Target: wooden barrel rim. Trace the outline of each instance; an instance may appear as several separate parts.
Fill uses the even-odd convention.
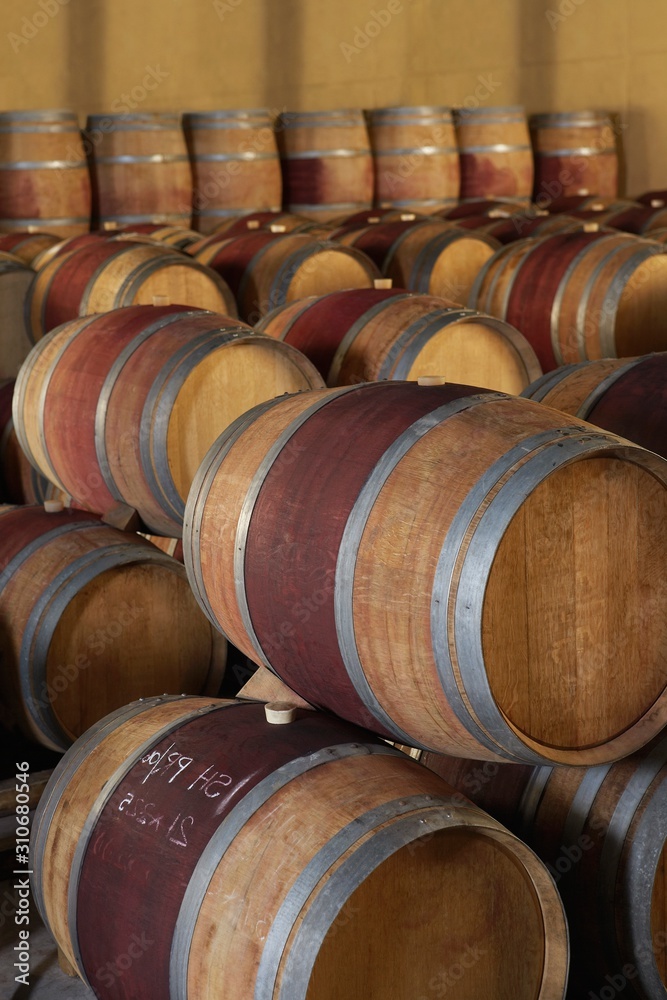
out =
[[[232,842],[252,816],[279,790],[296,778],[315,768],[346,757],[367,754],[395,756],[401,752],[386,744],[369,744],[349,743],[325,748],[308,756],[295,758],[262,780],[232,809],[211,839],[202,853],[186,890],[175,930],[171,955],[170,980],[175,986],[178,999],[187,998],[187,978],[190,947],[200,907],[221,858]],[[258,972],[257,989],[269,989],[267,996],[272,996],[279,964],[291,927],[280,918],[290,907],[293,894],[301,900],[304,889],[310,890],[312,877],[316,883],[335,859],[338,846],[335,836],[330,846],[322,852],[322,858],[314,858],[325,865],[324,870],[309,869],[310,878],[304,874],[292,888],[278,914],[266,942]],[[407,812],[419,807],[428,808],[434,801],[431,796],[416,796],[418,804],[409,799],[400,805],[389,803],[380,808],[384,818],[389,818],[387,811],[393,809]],[[370,823],[361,818],[349,832],[350,842],[340,849],[340,855],[351,846],[355,840],[373,829],[373,820],[379,825],[380,817],[369,813]],[[339,841],[347,839],[339,836]]]
[[[431,272],[441,253],[447,249],[451,244],[463,239],[467,239],[485,244],[495,251],[501,245],[493,237],[478,231],[468,231],[452,227],[452,229],[437,235],[423,246],[412,264],[408,285],[415,291],[428,295]]]
[[[469,309],[448,311],[436,310],[416,320],[397,338],[382,364],[377,376],[378,380],[388,378],[403,380],[407,379],[411,368],[422,345],[451,324],[479,323],[500,334],[516,351],[525,367],[528,379],[542,371],[534,351],[523,335],[519,331],[504,320]],[[410,341],[416,334],[420,335],[419,340],[410,345]]]
[[[475,278],[468,299],[468,307],[485,310],[489,308],[488,304],[497,283],[499,275],[498,263],[503,265],[507,260],[520,253],[530,244],[535,243],[535,237],[521,239],[501,246],[495,253],[482,267]],[[496,269],[496,273],[493,277],[491,285],[487,288],[484,300],[480,301],[483,285],[491,268]],[[504,311],[502,311],[500,318],[504,318]]]
[[[321,240],[312,241],[289,254],[281,264],[274,276],[269,291],[269,308],[283,303],[289,292],[290,284],[303,264],[307,263],[310,258],[321,253],[332,252],[339,256],[345,256],[365,265],[370,274],[378,274],[377,268],[366,254],[354,247],[343,246],[333,241]]]
[[[611,386],[631,370],[639,365],[652,355],[650,355],[631,360],[626,364],[620,367],[614,372],[608,374],[583,401],[576,414],[578,418],[586,420],[593,409],[602,396],[606,393]]]

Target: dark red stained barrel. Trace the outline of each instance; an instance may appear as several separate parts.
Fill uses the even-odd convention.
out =
[[[219,238],[219,247],[214,240],[205,249],[202,245],[201,251],[194,254],[195,258],[218,273],[230,287],[234,295],[238,298],[242,280],[255,256],[267,246],[284,234],[264,230],[248,232],[228,238],[228,233],[221,234]]]
[[[527,254],[513,278],[504,318],[524,334],[535,351],[543,370],[547,371],[558,366],[559,361],[554,352],[551,333],[552,306],[562,281],[570,265],[581,251],[607,234],[603,233],[577,233],[550,237]]]
[[[387,257],[395,243],[407,232],[425,221],[422,217],[413,220],[403,221],[383,222],[370,225],[366,228],[359,229],[357,236],[353,230],[347,232],[343,241],[348,245],[352,245],[368,255],[382,272]],[[446,227],[443,223],[443,232]]]
[[[183,896],[206,844],[235,805],[265,778],[290,759],[307,756],[337,743],[378,743],[373,737],[331,717],[310,713],[290,725],[281,727],[279,742],[272,727],[266,725],[264,705],[231,705],[186,723],[151,748],[151,755],[178,751],[184,760],[194,760],[182,774],[188,788],[187,815],[180,811],[182,781],[159,780],[159,772],[145,785],[147,766],[139,760],[114,791],[97,823],[81,869],[78,897],[77,926],[81,956],[93,986],[106,985],[103,974],[96,983],[93,970],[104,970],[109,954],[125,955],[132,939],[150,940],[141,957],[141,975],[133,978],[132,1000],[151,1000],[170,996],[169,979],[171,945]],[[159,872],[154,869],[156,839],[162,838]],[[123,919],[109,926],[108,912],[123,913]],[[109,880],[109,864],[118,867],[118,878]],[[221,775],[219,769],[224,761],[230,773]],[[147,934],[146,914],[154,915]],[[143,808],[152,819],[142,823]],[[138,822],[128,822],[134,808]],[[227,722],[228,714],[233,714],[233,722]],[[177,773],[178,762],[170,773]]]
[[[111,369],[121,353],[134,339],[148,328],[157,329],[171,317],[190,311],[187,306],[144,307],[136,306],[125,309],[120,323],[117,311],[98,317],[86,330],[86,336],[75,336],[64,344],[60,359],[65,353],[65,363],[56,365],[49,380],[44,398],[43,423],[53,437],[53,428],[58,428],[57,447],[54,458],[61,475],[65,475],[70,483],[78,483],[78,489],[71,491],[92,510],[105,511],[117,505],[118,497],[111,493],[99,471],[96,430],[96,414],[102,389]]]
[[[60,266],[51,279],[57,290],[57,294],[50,294],[51,288],[47,293],[43,311],[44,323],[43,329],[48,332],[63,323],[79,315],[81,302],[88,283],[99,267],[124,249],[115,242],[101,239],[86,241],[85,245],[72,253]]]
[[[280,323],[279,313],[285,308],[293,314],[281,332],[280,338],[306,355],[326,380],[335,355],[344,337],[353,325],[375,307],[390,299],[411,294],[398,289],[352,289],[339,292],[334,292],[320,298],[303,300],[301,309],[294,315],[295,305],[282,307],[270,314],[257,324],[257,330],[275,335],[269,328],[273,319]]]
[[[373,392],[346,394],[317,411],[292,438],[293,446],[313,457],[308,463],[276,462],[264,480],[251,519],[246,550],[245,579],[250,614],[257,634],[278,675],[296,691],[313,697],[311,663],[317,662],[319,676],[326,678],[327,696],[337,703],[340,714],[359,724],[372,726],[377,733],[383,730],[369,714],[352,684],[340,654],[334,612],[334,577],[340,543],[351,511],[371,469],[387,449],[414,421],[452,400],[472,394],[476,390],[458,385],[425,387],[407,399],[402,383],[378,385]],[[286,506],[279,521],[271,514],[278,496],[288,495],[317,496],[319,501],[307,511],[299,505]],[[282,607],[291,603],[298,626],[285,635]],[[358,453],[360,460],[352,464],[344,458]],[[377,429],[371,438],[367,430],[370,423]],[[298,566],[294,561],[294,551],[299,550]],[[309,546],[311,536],[317,543]]]
[[[488,215],[492,212],[504,212],[508,217],[517,209],[513,203],[505,201],[481,199],[471,199],[455,206],[439,211],[436,215],[447,220],[456,220],[473,215]]]
[[[667,352],[647,357],[615,380],[593,406],[587,409],[585,419],[599,427],[609,430],[667,458]]]

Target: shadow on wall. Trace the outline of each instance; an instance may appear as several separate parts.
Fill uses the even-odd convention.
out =
[[[303,33],[301,13],[302,3],[298,0],[264,0],[262,20],[263,28],[263,45],[265,69],[265,84],[263,104],[271,109],[302,110],[301,94],[303,71],[302,49]]]
[[[557,13],[560,0],[547,0],[538,4],[533,0],[518,0],[517,7],[518,22],[517,26],[518,42],[517,48],[519,63],[519,99],[529,113],[557,110],[554,106],[556,95],[555,75],[557,71],[556,58],[556,32],[560,23],[549,17],[551,7]]]
[[[67,70],[65,86],[65,106],[74,108],[97,109],[104,109],[107,68],[107,40],[105,28],[105,0],[86,0],[85,5],[73,5],[64,7],[62,14],[68,18],[67,35]]]

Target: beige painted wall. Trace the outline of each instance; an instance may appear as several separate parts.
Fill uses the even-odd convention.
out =
[[[604,107],[619,111],[624,122],[629,192],[667,186],[667,0],[252,0],[1,0],[0,79],[5,109],[73,106],[79,113],[121,110],[130,103],[148,110],[263,106],[298,109],[416,103],[462,104],[479,96],[485,104],[523,103],[529,111]]]

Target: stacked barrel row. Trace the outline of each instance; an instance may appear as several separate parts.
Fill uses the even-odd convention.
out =
[[[616,195],[618,190],[617,128],[608,113],[584,112],[533,116],[529,123],[521,107],[470,107],[452,110],[438,105],[310,112],[282,112],[274,119],[268,109],[174,113],[98,114],[89,116],[82,135],[73,111],[7,112],[0,116],[0,231],[36,228],[68,237],[95,227],[116,227],[146,223],[175,224],[209,232],[226,219],[252,210],[279,211],[281,207],[319,221],[375,205],[430,213],[461,201],[494,196],[523,206],[534,198],[575,194]]]
[[[29,290],[35,347],[20,371],[14,398],[15,433],[37,467],[96,514],[138,518],[140,528],[183,535],[188,579],[204,615],[255,662],[267,665],[307,702],[340,716],[306,713],[276,734],[259,705],[163,698],[120,710],[87,733],[63,761],[44,800],[35,834],[39,907],[68,958],[101,997],[115,1000],[128,986],[96,975],[121,949],[128,930],[158,943],[132,970],[131,995],[147,999],[159,991],[203,1000],[212,990],[240,999],[248,994],[333,1000],[400,989],[409,996],[455,988],[460,996],[563,997],[568,962],[563,910],[547,872],[523,845],[442,782],[354,724],[443,760],[444,752],[498,766],[590,775],[626,757],[617,785],[667,722],[665,649],[667,462],[623,430],[601,428],[513,393],[546,390],[534,349],[512,325],[434,295],[429,283],[447,272],[469,289],[502,248],[449,219],[370,222],[367,215],[329,229],[293,232],[294,218],[244,220],[205,240],[181,232],[165,266],[149,232],[141,240],[86,237],[85,245],[48,248]],[[67,646],[48,645],[55,625],[60,642],[107,585],[100,580],[63,616],[71,592],[62,536],[113,531],[92,513],[62,511],[47,532],[35,527],[37,512],[9,511],[30,548],[7,554],[16,595],[32,596],[36,551],[54,543],[59,564],[42,572],[46,587],[19,617],[20,680],[30,703],[63,663],[93,679],[75,657],[83,636],[102,642],[89,616]],[[663,837],[649,821],[651,866],[637,860],[652,893],[624,947],[594,962],[585,990],[617,975],[617,956],[650,965],[638,988],[665,983],[658,951],[664,928]],[[659,815],[663,777],[658,753],[642,800]],[[194,301],[213,285],[245,323]],[[602,906],[603,948],[610,948],[622,896]],[[30,658],[47,651],[46,676],[29,677]],[[156,626],[173,643],[170,601],[154,595],[169,610]],[[394,268],[399,288],[372,287],[377,280]],[[411,955],[427,934],[427,958],[414,962]],[[76,570],[99,557],[77,549]],[[176,873],[166,890],[156,871]],[[525,278],[524,296],[543,271]],[[145,659],[137,627],[137,659]]]

